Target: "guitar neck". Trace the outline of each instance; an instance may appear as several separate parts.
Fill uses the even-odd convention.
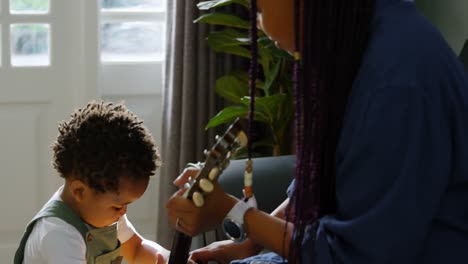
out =
[[[203,166],[195,177],[194,183],[192,183],[192,186],[185,192],[183,197],[187,199],[192,199],[193,193],[200,190],[199,185],[200,180],[203,178],[207,178],[210,171],[216,164],[214,159],[207,159],[205,162],[204,166]]]
[[[229,159],[233,152],[233,148],[238,144],[246,143],[246,139],[242,141],[242,137],[237,137],[241,134],[242,124],[238,118],[228,129],[222,137],[218,138],[215,144],[208,153],[203,167],[200,170],[188,189],[184,194],[184,198],[192,200],[194,194],[199,195],[202,190],[200,186],[201,181],[208,179],[211,181],[216,181],[220,173],[228,164]],[[169,264],[186,264],[188,259],[192,238],[179,231],[176,230],[173,238],[169,260]],[[215,171],[210,178],[210,172]],[[204,203],[201,201],[199,205],[200,206]]]
[[[178,231],[174,231],[177,233],[175,233],[171,248],[171,252],[168,264],[186,264],[189,256],[189,253],[191,245],[192,238]]]
[[[168,264],[186,264],[188,259],[191,245],[192,237],[188,236],[181,232],[176,230],[173,239],[171,248],[171,252]],[[197,179],[191,188],[189,188],[184,194],[185,199],[192,199],[192,196],[195,190],[198,190],[198,188],[194,188],[198,185],[200,179],[206,177],[208,174],[210,169],[215,165],[213,160],[207,159],[205,165],[199,172],[196,177]]]

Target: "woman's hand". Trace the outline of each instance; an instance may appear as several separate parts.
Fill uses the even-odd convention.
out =
[[[197,175],[200,170],[200,168],[196,167],[186,167],[182,173],[173,181],[173,184],[180,188],[181,187],[186,183],[187,183],[189,178],[191,177],[193,178]]]
[[[237,198],[225,193],[221,186],[217,182],[213,182],[214,188],[212,192],[204,194],[204,203],[202,207],[196,207],[193,201],[184,198],[183,195],[187,190],[186,188],[181,189],[172,196],[166,205],[170,223],[178,230],[190,236],[194,236],[198,234],[212,229],[221,223],[223,219],[226,215],[237,202]],[[193,177],[198,173],[198,169],[194,168],[187,168],[173,183],[178,186],[183,186],[189,177]]]
[[[225,240],[216,242],[215,242],[205,247],[192,251],[190,255],[189,262],[192,263],[199,263],[204,264],[209,262],[207,261],[213,261],[217,262],[221,264],[227,264],[234,260],[239,259],[243,259],[257,254],[262,248],[249,240],[247,240],[242,243],[235,243],[230,240]]]

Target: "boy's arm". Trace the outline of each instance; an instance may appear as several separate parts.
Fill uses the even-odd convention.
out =
[[[127,262],[131,264],[149,263],[154,264],[156,263],[161,264],[165,264],[169,257],[169,251],[162,247],[156,243],[145,239],[137,232],[125,214],[119,220],[117,227],[118,235],[118,239],[122,242],[121,249],[121,253]]]
[[[136,232],[130,239],[123,243],[121,247],[121,251],[122,255],[128,263],[133,264],[143,264],[148,263],[153,264],[157,263],[160,264],[164,264],[167,262],[169,255],[169,251],[156,243],[152,241],[147,240],[142,237]]]

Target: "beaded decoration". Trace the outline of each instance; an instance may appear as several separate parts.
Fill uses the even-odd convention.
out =
[[[250,3],[249,16],[251,23],[250,22],[251,56],[249,74],[250,76],[249,83],[250,101],[248,117],[248,141],[247,148],[248,158],[246,163],[246,167],[244,175],[244,187],[243,191],[244,195],[244,201],[248,202],[253,196],[252,182],[253,182],[253,172],[252,149],[254,134],[254,123],[255,101],[255,97],[256,83],[258,72],[258,47],[257,43],[258,39],[258,31],[256,23],[257,7],[257,0],[251,0]]]

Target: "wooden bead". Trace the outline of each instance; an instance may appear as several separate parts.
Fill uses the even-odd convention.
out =
[[[253,179],[252,174],[251,172],[247,172],[247,170],[244,174],[244,186],[252,186]]]
[[[252,197],[253,193],[252,187],[250,186],[245,186],[244,189],[244,194],[246,198],[248,198]]]
[[[250,158],[249,160],[247,160],[246,168],[246,172],[251,173],[253,169],[253,162]]]

